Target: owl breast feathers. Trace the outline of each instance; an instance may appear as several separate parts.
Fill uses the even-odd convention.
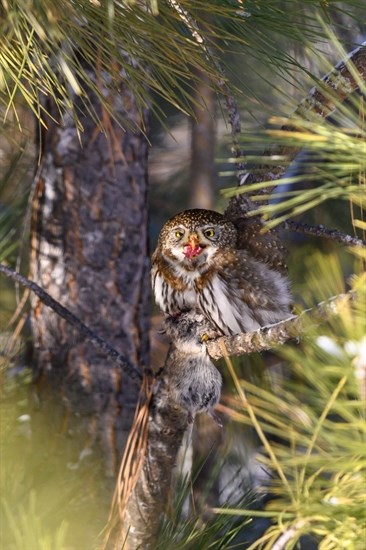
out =
[[[221,334],[227,335],[251,331],[282,320],[290,315],[291,298],[284,260],[284,250],[276,236],[270,233],[261,233],[261,222],[242,219],[234,222],[228,221],[219,213],[206,210],[194,209],[178,213],[164,225],[160,233],[157,246],[152,258],[152,283],[156,302],[165,314],[174,315],[193,309],[200,311],[216,329]]]

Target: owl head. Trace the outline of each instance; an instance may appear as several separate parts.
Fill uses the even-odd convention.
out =
[[[215,254],[217,250],[236,246],[237,233],[233,224],[225,220],[220,213],[213,211],[201,209],[190,209],[177,214],[165,223],[159,235],[158,247],[166,258],[171,261],[180,263],[187,268],[196,268],[205,264],[210,264],[214,259]]]

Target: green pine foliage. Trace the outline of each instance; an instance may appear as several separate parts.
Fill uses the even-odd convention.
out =
[[[338,251],[310,253],[300,249],[293,252],[298,260],[296,275],[302,278],[296,289],[297,300],[307,307],[352,288],[355,293],[353,300],[345,300],[332,319],[321,325],[309,324],[305,335],[276,351],[282,368],[281,376],[270,372],[271,386],[246,381],[228,364],[232,377],[232,422],[244,438],[248,424],[255,427],[260,444],[258,461],[267,473],[267,482],[257,493],[270,491],[272,497],[263,509],[253,506],[254,493],[244,494],[240,505],[205,510],[205,514],[184,512],[187,486],[176,494],[173,510],[162,527],[159,548],[203,549],[244,548],[237,540],[258,518],[271,520],[270,526],[253,542],[247,544],[247,549],[292,549],[305,535],[315,538],[321,550],[363,550],[366,537],[366,443],[365,438],[366,370],[364,249],[347,251],[348,259],[340,261]],[[209,2],[185,0],[179,3],[183,10],[179,12],[172,1],[123,2],[90,0],[62,1],[1,0],[0,5],[1,48],[0,53],[0,99],[5,123],[11,114],[22,129],[18,105],[19,97],[38,120],[42,120],[41,93],[53,98],[62,113],[73,109],[72,94],[85,98],[85,110],[98,121],[85,92],[90,86],[109,110],[108,101],[99,84],[90,80],[87,64],[98,65],[104,90],[117,91],[123,74],[142,108],[151,102],[151,91],[187,114],[191,112],[191,97],[196,78],[191,67],[199,67],[212,76],[215,88],[220,75],[215,61],[228,51],[250,58],[254,71],[257,61],[270,67],[286,81],[293,81],[293,70],[303,77],[302,67],[289,52],[288,44],[302,44],[312,56],[320,42],[331,38],[317,14],[322,13],[324,22],[330,18],[329,5],[356,21],[364,11],[364,2],[327,3],[316,0],[289,2],[274,0],[239,2]],[[30,379],[17,374],[17,366],[4,354],[0,355],[2,394],[0,406],[1,438],[0,490],[1,500],[0,546],[10,550],[66,550],[98,547],[98,536],[108,516],[109,494],[101,480],[99,456],[76,456],[74,462],[65,464],[58,438],[61,426],[46,425],[34,445],[31,427],[32,415],[39,414],[29,396]],[[257,170],[263,161],[263,152],[269,144],[305,148],[315,155],[306,190],[283,189],[276,197],[281,200],[258,208],[265,217],[277,216],[274,224],[291,215],[314,215],[332,220],[334,200],[351,205],[351,227],[361,235],[366,229],[364,214],[365,162],[364,83],[360,83],[361,95],[344,106],[337,105],[340,116],[338,126],[317,119],[295,122],[298,131],[290,135],[279,129],[287,120],[276,118],[261,132],[242,134],[241,145],[251,150],[244,160]],[[15,162],[22,157],[21,151],[2,175],[4,185],[0,216],[0,258],[13,263],[22,234],[14,229],[23,215],[26,196],[12,192]],[[240,101],[259,102],[246,85]],[[203,47],[191,22],[196,20],[206,39]],[[160,103],[153,101],[158,117],[166,117]],[[268,184],[264,182],[249,189],[255,194]],[[278,163],[279,158],[266,157],[265,162]],[[211,56],[206,47],[214,47],[215,56]],[[111,72],[111,59],[119,69]],[[335,40],[336,57],[341,53]],[[235,191],[225,190],[226,199]]]
[[[72,112],[82,131],[78,113],[73,108],[73,94],[84,99],[85,112],[102,126],[102,121],[87,96],[87,90],[91,89],[109,113],[108,95],[117,92],[125,79],[141,109],[152,103],[151,91],[185,113],[190,113],[195,82],[199,78],[192,69],[196,67],[210,76],[214,87],[218,89],[225,78],[219,71],[217,63],[229,52],[243,59],[249,57],[255,66],[257,60],[289,80],[293,69],[300,71],[301,67],[291,53],[292,47],[306,44],[316,50],[316,45],[327,36],[318,15],[328,20],[338,11],[335,5],[328,9],[326,4],[318,0],[303,2],[268,0],[242,2],[191,0],[175,1],[171,0],[117,1],[81,0],[56,2],[52,1],[4,0],[0,7],[0,29],[2,40],[0,55],[0,103],[3,107],[5,121],[10,111],[14,112],[21,127],[21,119],[17,113],[17,99],[19,94],[35,117],[45,125],[46,108],[40,101],[40,96],[48,96],[57,104],[61,113]],[[358,0],[350,0],[338,10],[349,18],[350,24],[356,24],[363,3]],[[165,118],[165,114],[156,100],[152,105],[160,118]],[[89,76],[88,67],[96,68],[98,73],[97,83]],[[125,126],[129,121],[127,116],[119,122]],[[245,83],[247,79],[244,74],[241,80]]]
[[[219,512],[246,517],[268,517],[272,524],[261,537],[250,545],[249,549],[294,548],[303,535],[312,536],[322,550],[351,549],[364,549],[366,522],[366,433],[365,412],[366,396],[365,277],[362,273],[351,281],[357,297],[341,304],[338,312],[326,325],[314,326],[310,321],[305,334],[298,342],[285,346],[277,352],[283,360],[283,375],[276,381],[274,376],[270,390],[239,379],[233,370],[234,381],[238,389],[237,410],[242,416],[241,422],[246,423],[248,415],[256,429],[262,444],[262,453],[259,460],[270,475],[270,480],[266,488],[274,497],[262,511],[234,509]],[[337,257],[315,254],[308,261],[308,282],[314,298],[321,302],[331,292],[345,291],[342,274]]]

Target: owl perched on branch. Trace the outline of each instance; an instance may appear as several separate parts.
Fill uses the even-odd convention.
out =
[[[179,213],[166,222],[160,233],[157,246],[152,258],[152,283],[156,301],[165,314],[173,316],[194,309],[202,313],[219,334],[226,335],[248,332],[284,319],[290,315],[291,297],[284,259],[284,250],[275,234],[260,232],[263,226],[259,220],[242,219],[230,221],[218,212],[200,209],[192,209]]]

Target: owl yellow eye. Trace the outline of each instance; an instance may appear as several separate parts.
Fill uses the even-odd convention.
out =
[[[204,235],[209,238],[211,238],[215,236],[215,230],[211,228],[209,229],[208,229],[204,231]]]
[[[175,237],[179,239],[183,237],[184,233],[183,231],[177,230],[175,233]]]

